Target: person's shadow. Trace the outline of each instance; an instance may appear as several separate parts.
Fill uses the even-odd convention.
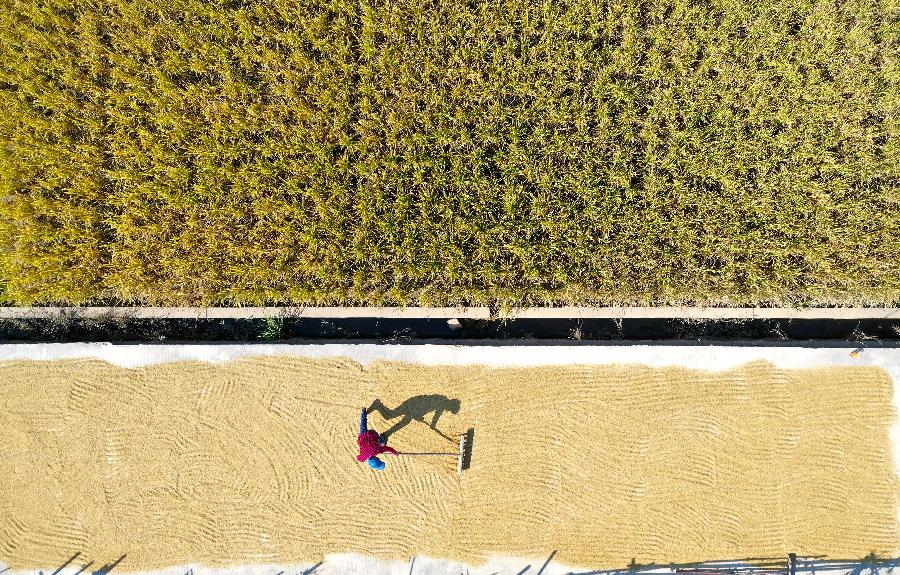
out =
[[[451,399],[443,395],[434,394],[414,396],[409,398],[393,409],[389,408],[377,398],[367,410],[368,413],[379,412],[383,418],[388,420],[400,417],[400,420],[380,435],[386,440],[389,436],[403,428],[415,420],[424,423],[426,415],[433,413],[429,426],[434,431],[449,441],[454,442],[455,440],[449,437],[437,429],[437,424],[441,416],[446,412],[457,414],[460,409],[460,399]]]

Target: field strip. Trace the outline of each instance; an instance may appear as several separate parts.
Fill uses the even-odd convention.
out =
[[[48,360],[91,358],[130,368],[180,361],[224,362],[249,357],[295,356],[313,358],[349,358],[364,365],[381,360],[420,363],[426,365],[482,365],[490,367],[534,367],[556,365],[595,365],[615,363],[630,363],[656,367],[675,366],[724,371],[752,361],[766,361],[785,369],[837,366],[871,366],[883,368],[894,382],[894,406],[900,414],[900,348],[859,347],[849,341],[845,347],[817,347],[813,341],[806,347],[792,346],[621,345],[597,343],[600,345],[494,346],[490,345],[337,343],[302,345],[282,344],[124,344],[99,343],[0,344],[0,361],[25,359]],[[891,429],[896,472],[900,476],[900,418]]]
[[[425,319],[492,319],[492,317],[510,319],[627,319],[658,318],[710,320],[725,319],[900,319],[900,308],[857,307],[839,308],[755,308],[709,307],[540,307],[501,310],[494,316],[489,308],[481,307],[244,307],[0,307],[0,319],[52,318],[61,316],[91,319],[116,318],[179,319],[344,318]]]
[[[0,361],[25,359],[48,360],[91,358],[130,368],[180,361],[225,362],[248,357],[294,356],[313,358],[349,358],[364,365],[381,360],[417,363],[428,365],[481,365],[491,367],[533,367],[559,365],[637,364],[656,367],[677,366],[710,370],[724,370],[755,361],[766,361],[785,369],[837,366],[870,366],[884,368],[894,383],[894,407],[900,414],[900,348],[859,347],[849,341],[845,347],[817,347],[813,341],[807,346],[767,346],[745,345],[722,346],[690,345],[619,345],[597,341],[598,345],[496,346],[489,345],[337,343],[302,345],[282,344],[124,344],[99,343],[0,344]],[[891,429],[895,469],[900,476],[900,417]]]

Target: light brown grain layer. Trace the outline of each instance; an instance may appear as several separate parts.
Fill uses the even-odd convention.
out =
[[[103,560],[129,554],[119,570],[149,569],[188,563],[313,562],[329,552],[360,552],[401,559],[417,554],[478,562],[489,554],[542,555],[555,550],[563,563],[600,567],[651,561],[684,561],[800,553],[852,557],[898,549],[897,486],[892,468],[888,428],[894,420],[891,380],[876,368],[781,370],[762,362],[718,374],[670,367],[612,366],[499,369],[378,363],[365,367],[353,362],[279,358],[244,360],[222,365],[182,363],[130,370],[93,360],[0,363],[0,558],[15,568],[48,567],[77,552]],[[437,427],[450,437],[475,427],[472,468],[458,478],[452,458],[390,458],[386,472],[377,473],[354,460],[359,407],[379,398],[391,408],[410,396],[434,393],[461,400],[461,412],[442,416]],[[453,450],[455,446],[416,421],[390,438],[395,448],[412,451]],[[389,423],[373,415],[370,424],[383,431]]]

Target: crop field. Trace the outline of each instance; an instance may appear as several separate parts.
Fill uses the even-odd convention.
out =
[[[0,298],[14,303],[120,301],[160,304],[591,304],[870,305],[900,302],[900,4],[895,0],[175,0],[0,0]]]

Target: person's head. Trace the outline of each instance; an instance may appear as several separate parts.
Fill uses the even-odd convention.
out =
[[[373,456],[368,459],[367,461],[370,467],[375,470],[384,470],[385,466],[384,462],[377,457]]]
[[[458,414],[460,410],[461,403],[459,399],[453,399],[449,401],[449,411],[454,414]]]

